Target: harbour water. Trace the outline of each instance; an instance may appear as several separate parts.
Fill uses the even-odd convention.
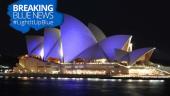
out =
[[[129,80],[117,79],[105,79],[89,78],[85,79],[81,78],[70,78],[72,79],[66,78],[45,78],[47,77],[41,78],[33,78],[35,77],[29,78],[25,77],[21,78],[19,77],[17,78],[1,78],[0,81],[0,96],[170,96],[170,91],[169,93],[170,85],[170,81],[168,80],[135,80],[127,79]]]

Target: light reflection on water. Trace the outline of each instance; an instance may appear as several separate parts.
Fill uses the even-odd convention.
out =
[[[54,78],[40,77],[36,78],[30,77],[32,78],[24,77],[20,77],[18,78],[14,78],[10,79],[8,78],[0,79],[0,96],[152,96],[150,95],[157,96],[170,96],[169,91],[170,86],[170,82],[169,81],[159,80],[134,80],[130,79],[126,80],[118,79],[107,79],[89,78],[85,79],[81,78]]]

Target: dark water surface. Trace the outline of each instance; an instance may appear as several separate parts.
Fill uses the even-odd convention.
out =
[[[0,96],[170,96],[170,81],[166,80],[167,81],[159,80],[114,80],[116,79],[109,80],[103,79],[105,80],[93,79],[51,79],[32,79],[32,80],[24,78],[25,79],[9,79],[1,78],[0,81]]]

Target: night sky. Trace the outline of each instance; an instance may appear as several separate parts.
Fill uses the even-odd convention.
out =
[[[132,1],[126,0],[125,1],[119,0],[59,0],[58,9],[61,12],[69,14],[78,18],[86,24],[90,22],[96,25],[102,29],[106,35],[107,36],[109,36],[119,34],[124,34],[133,35],[133,39],[134,49],[138,48],[147,47],[155,47],[157,48],[152,58],[152,60],[156,62],[160,61],[162,62],[166,62],[165,65],[167,65],[170,61],[170,34],[169,36],[170,28],[170,7],[168,1],[167,2],[161,1],[140,1],[136,0]],[[29,33],[25,34],[20,33],[10,27],[9,26],[9,17],[7,14],[7,9],[8,5],[17,0],[0,0],[0,54],[16,57],[20,55],[27,53],[25,41],[25,35],[33,35],[33,34],[37,35],[41,35],[43,34],[43,30],[39,30],[38,32],[34,32],[32,29]]]

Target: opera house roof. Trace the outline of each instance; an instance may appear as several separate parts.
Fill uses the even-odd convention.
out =
[[[150,58],[155,48],[143,48],[132,51],[132,45],[131,41],[132,37],[131,35],[116,35],[108,37],[106,37],[103,31],[95,25],[90,23],[89,25],[88,23],[88,28],[86,25],[76,18],[65,13],[64,17],[64,21],[62,25],[61,24],[60,29],[53,28],[49,28],[45,29],[44,34],[44,36],[28,36],[26,37],[28,54],[31,55],[41,56],[46,61],[49,57],[63,59],[65,63],[66,62],[71,62],[75,60],[77,58],[81,58],[86,61],[90,61],[93,60],[106,58],[109,62],[116,61],[120,62],[122,61],[126,61],[130,64],[134,64],[135,62],[139,60],[148,61]]]

